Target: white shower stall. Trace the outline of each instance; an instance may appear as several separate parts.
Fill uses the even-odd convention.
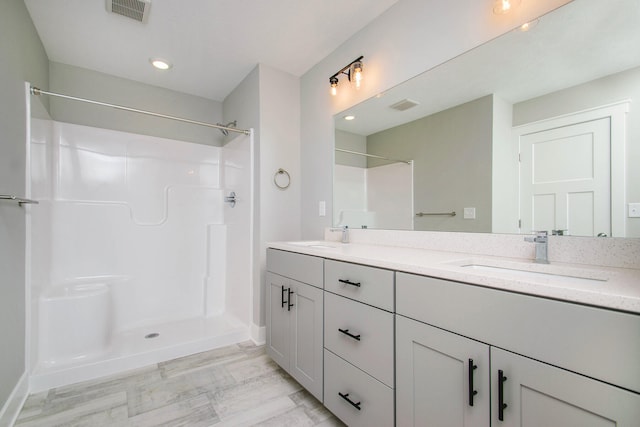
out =
[[[31,197],[40,203],[30,207],[28,282],[30,334],[29,347],[31,386],[33,392],[113,373],[249,339],[252,293],[253,140],[251,135],[239,134],[222,147],[213,146],[32,118],[28,165]],[[234,202],[228,197],[235,192]]]

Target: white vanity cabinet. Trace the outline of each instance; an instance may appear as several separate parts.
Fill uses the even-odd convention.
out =
[[[325,260],[325,313],[324,320],[325,378],[324,405],[348,426],[394,426],[394,420],[394,288],[394,271],[329,260]]]
[[[629,391],[544,363],[493,347],[491,347],[491,365],[492,401],[496,403],[492,413],[492,425],[509,427],[526,426],[580,426],[597,427],[601,426],[636,427],[640,425],[640,396]],[[500,403],[504,407],[500,413]]]
[[[322,400],[323,388],[323,258],[316,257],[272,249],[268,249],[267,254],[266,297],[266,345],[267,353],[286,371],[319,400]]]
[[[396,273],[396,293],[397,425],[503,426],[638,426],[640,421],[640,316],[410,274]],[[471,387],[477,392],[470,406],[470,393]],[[469,370],[469,358],[478,368]]]
[[[396,316],[396,392],[397,426],[445,426],[488,427],[490,423],[489,346],[485,344],[400,316]]]

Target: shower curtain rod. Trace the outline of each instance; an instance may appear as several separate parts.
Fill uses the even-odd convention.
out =
[[[390,161],[403,163],[410,164],[412,163],[412,161],[402,160],[389,158],[381,156],[370,154],[353,151],[344,149],[336,148],[335,147],[335,151],[341,152],[358,155],[375,158],[386,160]]]
[[[88,99],[71,96],[52,92],[45,91],[31,85],[30,89],[31,95],[46,95],[51,96],[103,106],[110,107],[116,109],[138,113],[187,123],[233,132],[242,133],[246,135],[250,135],[250,131],[241,129],[227,127],[210,123],[192,120],[179,117],[162,114],[133,108],[124,106],[96,101]]]

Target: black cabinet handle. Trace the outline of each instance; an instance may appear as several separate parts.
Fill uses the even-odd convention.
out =
[[[349,329],[340,329],[339,327],[338,331],[358,341],[362,340],[361,339],[361,335],[360,334],[356,335],[349,333]]]
[[[361,402],[354,403],[350,398],[349,400],[349,393],[344,394],[340,392],[339,391],[339,396],[345,400],[354,407],[359,410],[361,410],[360,406]]]
[[[508,405],[504,401],[504,388],[503,384],[507,379],[502,370],[498,370],[498,419],[503,422],[504,418],[504,410]]]
[[[361,285],[361,283],[359,282],[353,282],[349,280],[345,279],[339,279],[338,282],[357,287],[360,287]]]
[[[281,305],[282,309],[284,307],[286,303],[285,298],[285,291],[286,291],[284,286],[282,284],[281,295]]]
[[[474,396],[478,394],[478,390],[474,390],[474,370],[477,369],[477,365],[475,365],[473,359],[470,358],[468,361],[468,377],[469,399],[469,406],[474,406]]]
[[[290,287],[288,290],[288,304],[287,302],[288,307],[288,311],[291,311],[291,307],[292,307],[295,305],[291,303],[291,295],[295,292],[293,292]]]

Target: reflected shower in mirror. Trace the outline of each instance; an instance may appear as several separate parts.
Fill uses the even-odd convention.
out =
[[[604,2],[597,0],[576,0],[544,16],[528,31],[514,30],[335,116],[334,225],[390,229],[514,233],[529,233],[534,229],[561,230],[567,235],[640,237],[640,218],[629,218],[627,204],[640,202],[640,171],[629,166],[640,163],[640,113],[630,106],[640,97],[640,6],[636,0]],[[346,115],[356,116],[354,120],[343,120]]]

